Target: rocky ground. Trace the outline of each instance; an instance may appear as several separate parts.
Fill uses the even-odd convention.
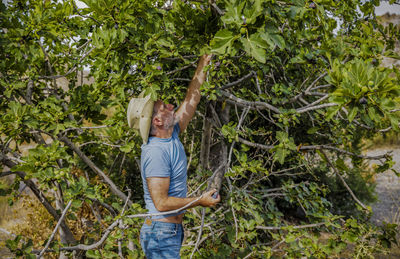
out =
[[[388,171],[383,173],[376,175],[376,192],[378,197],[378,201],[374,204],[372,204],[373,214],[372,219],[371,217],[372,222],[378,225],[382,224],[383,222],[400,223],[400,178],[396,176],[394,172]],[[379,149],[371,150],[366,153],[369,155],[378,155],[386,153],[388,150],[392,150],[393,160],[396,164],[394,165],[393,169],[400,173],[400,148],[399,147],[395,148],[383,148]],[[379,164],[379,161],[372,160],[370,164]]]

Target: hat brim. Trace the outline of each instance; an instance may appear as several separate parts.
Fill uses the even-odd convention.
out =
[[[147,143],[150,130],[151,126],[152,116],[153,112],[154,102],[148,94],[146,97],[132,98],[129,103],[127,111],[127,119],[129,127],[139,130],[141,136],[144,144]]]

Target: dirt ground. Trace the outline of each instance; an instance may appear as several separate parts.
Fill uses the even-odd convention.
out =
[[[394,172],[388,171],[383,173],[376,175],[376,193],[378,197],[378,201],[374,204],[372,204],[373,213],[374,213],[371,219],[374,224],[380,225],[384,222],[396,223],[400,223],[400,178],[396,176]],[[392,150],[393,160],[396,164],[392,167],[400,173],[400,147],[395,148],[382,148],[374,150],[371,150],[366,153],[369,155],[380,155],[385,153],[390,150]],[[379,161],[372,160],[370,164],[379,164]]]

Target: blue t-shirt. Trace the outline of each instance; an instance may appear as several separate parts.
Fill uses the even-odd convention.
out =
[[[187,160],[184,148],[178,136],[180,129],[179,124],[176,124],[171,137],[166,139],[155,137],[150,137],[147,144],[143,144],[141,147],[142,151],[141,156],[141,170],[144,192],[144,199],[148,213],[159,213],[153,202],[148,189],[146,178],[151,177],[170,177],[170,183],[168,192],[168,196],[185,198],[187,194]],[[184,213],[184,211],[180,211],[182,212],[170,214],[163,216],[153,216],[152,219],[158,219],[178,215]]]

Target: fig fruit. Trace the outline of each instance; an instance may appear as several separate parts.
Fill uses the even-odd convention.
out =
[[[363,97],[359,99],[359,103],[363,105],[367,104],[368,102],[366,98],[364,97]]]

